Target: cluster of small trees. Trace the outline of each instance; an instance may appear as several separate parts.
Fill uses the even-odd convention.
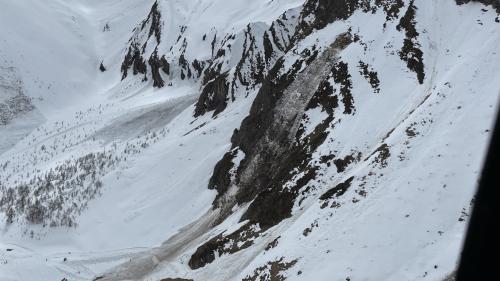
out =
[[[100,179],[108,170],[114,167],[119,159],[108,153],[98,152],[100,153],[91,153],[72,161],[68,160],[60,165],[41,176],[33,177],[29,182],[8,188],[0,183],[0,210],[6,214],[6,222],[9,224],[23,217],[28,223],[54,227],[59,226],[76,226],[75,219],[86,207],[89,201],[95,198],[100,192],[103,185]]]
[[[151,144],[157,142],[170,132],[165,128],[159,131],[149,131],[133,140],[121,144],[113,143],[101,152],[89,153],[81,157],[68,159],[46,172],[40,171],[39,164],[48,162],[69,147],[73,147],[86,139],[79,135],[75,139],[73,131],[63,132],[73,127],[70,122],[56,122],[51,131],[44,127],[36,130],[42,134],[48,135],[52,133],[61,133],[53,138],[53,142],[40,144],[34,135],[28,145],[37,144],[34,148],[12,156],[8,161],[0,164],[0,209],[5,215],[6,224],[19,223],[25,223],[53,227],[63,226],[76,227],[76,219],[87,206],[89,201],[99,196],[103,186],[102,179],[104,175],[117,168],[119,163],[126,161],[128,157],[139,154]],[[85,115],[93,111],[99,112],[110,105],[106,104],[93,109],[77,114],[76,119],[84,119]],[[97,141],[93,137],[91,141]]]
[[[0,104],[0,125],[5,125],[9,123],[13,119],[17,116],[31,111],[35,108],[32,104],[31,99],[25,95],[21,93],[9,99]]]
[[[33,176],[26,182],[16,184],[12,187],[6,187],[3,183],[0,176],[0,210],[6,214],[6,223],[11,224],[22,219],[31,224],[36,224],[53,227],[61,226],[76,227],[76,219],[87,206],[88,202],[99,196],[103,185],[101,178],[111,170],[115,169],[119,163],[127,160],[127,155],[136,155],[149,146],[150,142],[157,142],[160,136],[165,136],[167,131],[163,130],[158,133],[149,131],[145,136],[137,138],[135,142],[125,144],[121,153],[117,153],[117,146],[115,142],[109,151],[90,153],[76,159],[70,159],[50,170],[43,175],[33,172]],[[13,171],[18,171],[18,166]]]

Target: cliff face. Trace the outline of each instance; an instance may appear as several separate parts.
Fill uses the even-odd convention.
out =
[[[0,209],[4,215],[6,237],[19,234],[22,243],[38,237],[40,249],[55,236],[69,239],[68,249],[86,249],[64,265],[76,280],[320,280],[442,280],[454,271],[490,127],[498,102],[499,22],[499,1],[340,0],[274,1],[257,0],[149,1],[140,18],[128,23],[132,32],[117,28],[125,8],[137,4],[110,0],[101,4],[110,14],[91,13],[104,28],[98,38],[121,48],[99,50],[106,69],[95,93],[88,92],[89,102],[69,108],[62,122],[57,115],[6,154],[0,154]],[[26,98],[27,104],[19,114],[34,110],[37,102]],[[11,99],[0,103],[0,111],[11,105]],[[47,255],[59,267],[58,255]],[[99,258],[91,252],[104,251]]]
[[[357,203],[368,196],[367,183],[378,185],[380,181],[371,178],[383,178],[383,170],[389,169],[391,158],[403,163],[410,141],[419,135],[413,128],[435,120],[413,120],[421,118],[413,115],[436,94],[436,39],[429,35],[423,36],[429,23],[418,23],[419,5],[414,1],[393,0],[382,1],[331,1],[309,0],[298,10],[286,12],[262,34],[252,34],[251,23],[245,33],[244,50],[237,65],[233,70],[222,73],[213,67],[213,61],[225,57],[230,50],[219,49],[205,64],[210,66],[201,73],[207,83],[201,83],[202,92],[195,111],[195,117],[214,111],[214,116],[222,112],[229,102],[235,102],[235,89],[248,95],[249,88],[258,90],[248,115],[231,137],[231,148],[216,165],[209,182],[209,188],[218,191],[212,208],[223,210],[217,223],[221,222],[234,211],[234,207],[249,204],[239,220],[244,223],[238,230],[227,234],[222,233],[199,247],[188,262],[193,270],[214,262],[217,256],[238,252],[252,246],[253,240],[268,235],[267,231],[284,220],[298,215],[293,211],[316,194],[324,183],[350,178],[320,196],[321,209],[329,206],[339,208],[342,204],[335,198],[342,197],[352,185],[355,190],[351,203]],[[391,83],[407,83],[412,90],[400,93],[407,98],[420,101],[380,138],[373,138],[362,146],[335,141],[339,133],[336,128],[340,123],[359,124],[360,115],[376,115],[377,108],[357,109],[358,99],[365,99],[359,94],[386,95]],[[387,80],[379,79],[379,71],[369,63],[380,64],[373,46],[383,44],[371,34],[366,36],[367,30],[381,35],[392,33],[392,39],[385,42],[385,55],[398,57],[414,77],[406,82],[392,80],[398,78],[385,76]],[[276,35],[275,26],[289,26],[285,31],[286,41],[281,45]],[[365,78],[372,88],[358,91],[360,78]],[[362,22],[369,18],[380,18],[378,26],[368,26]],[[368,172],[349,172],[353,167],[366,165]],[[430,9],[438,9],[438,4],[423,5],[421,15]],[[389,112],[392,101],[378,106]],[[324,30],[337,30],[336,35],[329,34],[326,41]],[[497,1],[481,2],[498,9]],[[241,70],[245,68],[251,70],[243,80]],[[241,246],[233,246],[238,239],[246,242]],[[403,141],[397,135],[398,129],[403,131]],[[398,146],[398,141],[404,142],[404,148]],[[235,38],[231,33],[223,38]],[[460,5],[470,1],[456,1]],[[286,13],[297,14],[288,18]],[[427,60],[434,67],[426,66]],[[229,73],[235,76],[231,82]],[[313,44],[311,38],[317,38]]]

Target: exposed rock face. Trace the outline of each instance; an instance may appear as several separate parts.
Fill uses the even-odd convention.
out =
[[[278,61],[263,85],[253,104],[250,114],[243,122],[240,130],[235,133],[232,139],[234,150],[225,155],[222,161],[218,163],[210,182],[210,187],[217,189],[219,193],[214,203],[214,207],[229,208],[235,203],[242,204],[254,200],[242,217],[242,221],[247,220],[265,230],[290,217],[294,201],[302,187],[316,176],[316,168],[308,164],[312,153],[326,138],[325,130],[330,124],[331,118],[318,126],[312,133],[303,136],[303,131],[298,130],[303,113],[310,103],[322,81],[330,72],[336,60],[335,55],[352,42],[351,34],[346,33],[339,36],[335,42],[322,53],[308,52],[298,59],[294,68],[282,76],[278,74],[284,63]],[[190,267],[199,268],[214,260],[214,253],[220,248],[224,248],[232,239],[227,236],[220,236],[199,247],[190,260]],[[225,172],[234,168],[232,162],[236,149],[241,149],[245,155],[237,170],[236,182],[232,182]],[[284,184],[299,173],[305,173],[292,187],[284,188]],[[237,185],[238,189],[234,199],[227,191],[231,185]],[[240,235],[245,231],[243,227],[231,235]],[[303,71],[299,72],[303,63],[307,64]],[[294,141],[303,137],[303,141]],[[235,251],[242,250],[238,247]]]
[[[159,2],[155,2],[147,18],[135,29],[122,65],[122,79],[126,79],[131,69],[133,75],[143,75],[142,81],[152,79],[154,87],[160,88],[165,86],[167,78],[171,80],[177,78],[200,84],[201,94],[194,113],[195,118],[212,111],[214,116],[223,111],[229,102],[234,102],[237,96],[247,96],[250,92],[259,88],[268,72],[274,65],[276,61],[288,48],[294,31],[297,18],[292,12],[285,12],[269,26],[262,23],[251,23],[243,30],[237,33],[218,34],[216,30],[207,32],[203,37],[203,41],[207,40],[207,34],[213,33],[211,44],[211,58],[197,57],[192,54],[185,33],[188,27],[181,25],[177,41],[172,45],[165,45],[172,43],[162,41],[162,29],[164,25]],[[234,53],[236,49],[241,49],[241,53]]]
[[[132,68],[133,72],[133,75],[144,74],[143,82],[147,80],[146,72],[147,74],[147,67],[145,62],[141,54],[139,47],[134,44],[129,47],[127,55],[125,57],[121,67],[122,73],[122,80],[127,77],[129,68]]]
[[[370,84],[376,94],[380,92],[380,80],[379,80],[377,72],[370,69],[370,66],[362,61],[360,61],[359,64],[360,70],[361,68],[360,72]]]
[[[160,59],[161,58],[158,58],[157,50],[155,50],[151,56],[148,61],[151,68],[151,73],[153,81],[153,86],[156,87],[160,88],[164,86],[165,85],[162,77],[160,73],[161,69],[165,74],[169,75],[170,73],[170,66],[168,62],[166,60],[164,56]]]
[[[257,237],[261,230],[254,225],[247,223],[239,229],[231,234],[225,235],[220,234],[213,238],[197,249],[189,261],[189,266],[193,269],[198,269],[214,261],[217,255],[220,256],[224,254],[232,254],[249,247],[253,244],[253,239]]]
[[[404,16],[400,17],[405,5],[404,0],[378,0],[372,1],[350,0],[308,0],[304,5],[299,17],[292,17],[286,13],[274,21],[268,29],[263,32],[256,32],[251,24],[240,34],[227,34],[223,36],[214,35],[211,44],[213,56],[209,59],[189,59],[186,55],[186,51],[189,47],[186,38],[182,36],[188,27],[182,25],[175,47],[180,49],[180,53],[176,55],[173,50],[174,45],[170,47],[169,59],[163,54],[158,54],[158,48],[161,44],[163,23],[159,2],[154,3],[147,18],[136,28],[122,66],[122,79],[127,78],[129,69],[133,70],[133,75],[143,75],[143,81],[147,81],[149,71],[154,87],[162,88],[167,77],[179,75],[182,80],[189,79],[197,80],[201,78],[201,94],[194,113],[195,118],[210,111],[216,115],[225,109],[228,103],[235,100],[237,92],[243,88],[247,92],[261,85],[280,56],[288,51],[298,42],[316,30],[320,30],[332,22],[348,19],[357,9],[366,13],[374,13],[381,9],[386,15],[386,21],[392,21],[399,18],[397,29],[405,34],[404,44],[398,53],[401,59],[406,62],[408,69],[416,73],[418,82],[422,84],[425,78],[423,55],[418,38],[419,34],[414,18],[417,11],[414,1],[410,1]],[[231,52],[238,35],[244,37],[240,59],[233,72],[222,66],[228,62],[226,58]],[[378,86],[380,82],[376,76],[376,70],[368,70],[368,66],[361,62],[362,71],[376,92],[379,92]],[[500,12],[499,0],[456,0],[458,5],[475,1],[495,7]],[[152,52],[147,51],[149,45],[155,46]]]
[[[495,23],[484,23],[480,17],[494,18],[495,1],[443,0],[448,2],[403,0],[358,0],[250,1],[251,13],[237,1],[158,1],[136,6],[145,11],[122,51],[121,83],[102,93],[96,91],[95,101],[112,101],[89,109],[84,102],[73,120],[60,125],[55,115],[9,154],[0,165],[0,214],[10,231],[20,225],[50,233],[55,231],[43,227],[80,227],[63,235],[89,241],[119,228],[121,239],[110,241],[109,248],[121,247],[124,241],[143,241],[145,248],[99,253],[99,261],[75,255],[68,258],[69,264],[113,266],[94,280],[153,280],[170,281],[203,280],[313,280],[319,275],[344,280],[406,276],[422,279],[446,275],[450,265],[435,267],[428,262],[442,261],[441,256],[427,260],[432,249],[445,249],[443,240],[456,236],[456,228],[469,216],[462,202],[446,211],[454,199],[469,199],[461,180],[473,180],[478,157],[473,151],[488,136],[487,115],[492,113],[494,97],[476,94],[491,92],[496,84],[483,83],[495,70],[496,48]],[[9,130],[14,117],[32,110],[31,101],[20,92],[5,98],[0,94],[0,129]],[[29,90],[48,86],[55,90],[64,89],[34,80]],[[407,247],[396,260],[387,253],[403,245]],[[459,158],[471,169],[466,176],[455,171],[468,172],[463,166],[452,164]],[[387,268],[379,269],[370,261],[387,261]],[[471,132],[468,142],[454,143],[460,136]],[[113,68],[114,55],[106,55],[106,67]],[[459,13],[444,20],[438,16],[452,10]],[[392,232],[372,240],[370,232]],[[79,231],[84,227],[101,227],[98,232]],[[469,39],[471,34],[485,41],[482,45]],[[422,261],[422,269],[414,266],[415,255]],[[106,211],[106,223],[94,223]],[[412,235],[410,244],[396,238]],[[433,219],[431,224],[416,223],[427,217]],[[432,276],[422,276],[423,270],[432,270]],[[113,28],[113,40],[122,30]],[[444,166],[443,177],[434,172]],[[103,191],[109,193],[92,203]],[[109,17],[114,26],[122,22]],[[343,263],[327,263],[332,258]],[[368,262],[357,262],[360,255]]]
[[[322,29],[327,25],[337,20],[344,20],[351,16],[358,7],[362,1],[356,0],[309,0],[304,4],[304,8],[301,15],[302,21],[298,29],[297,35],[299,38],[303,38],[311,33],[313,29]],[[312,18],[312,20],[308,20],[308,18]]]
[[[400,11],[404,6],[404,1],[402,0],[375,0],[375,5],[379,7],[382,7],[384,11],[386,14],[386,20],[388,21],[393,19],[398,18]],[[373,8],[369,7],[365,7],[365,9],[372,9],[373,12]]]
[[[132,68],[133,72],[133,75],[143,74],[143,81],[147,81],[147,69],[146,60],[144,57],[146,54],[146,49],[152,36],[156,42],[156,47],[161,41],[161,33],[163,24],[157,0],[153,5],[148,16],[140,25],[134,29],[135,35],[130,40],[130,45],[121,67],[122,76],[122,80],[128,77],[128,69]],[[168,63],[162,56],[162,60],[158,59],[157,49],[150,55],[148,60],[152,73],[154,83],[154,87],[163,87],[164,83],[159,71],[161,69],[165,71],[169,69]],[[144,41],[143,36],[147,37]]]
[[[229,102],[233,102],[236,98],[237,92],[243,92],[247,94],[262,84],[264,77],[273,65],[277,56],[282,51],[273,49],[273,44],[267,31],[259,31],[262,27],[258,25],[251,25],[249,24],[242,34],[237,35],[242,37],[242,53],[237,55],[240,59],[233,69],[224,71],[222,70],[227,56],[232,52],[230,41],[236,39],[236,35],[227,35],[222,41],[223,45],[216,53],[214,49],[215,56],[210,62],[203,74],[202,93],[196,106],[195,117],[199,116],[212,111],[214,116],[224,110]]]
[[[412,71],[416,72],[419,83],[422,85],[425,77],[423,59],[423,53],[420,48],[420,44],[418,42],[418,38],[419,34],[415,28],[416,23],[414,19],[415,18],[416,8],[413,1],[411,1],[405,14],[401,19],[397,27],[398,31],[405,30],[406,37],[402,48],[399,53],[401,59],[407,63],[407,67]]]
[[[230,209],[235,203],[240,205],[251,202],[241,221],[247,220],[265,230],[270,228],[292,215],[292,209],[299,194],[305,192],[301,189],[317,176],[318,168],[310,162],[312,153],[327,139],[328,131],[335,123],[334,110],[342,104],[344,115],[354,115],[356,110],[352,93],[352,83],[349,63],[334,57],[337,52],[360,39],[350,30],[337,38],[334,44],[320,54],[315,48],[303,50],[289,69],[284,69],[285,59],[279,57],[271,69],[267,71],[249,114],[232,136],[232,148],[216,166],[208,187],[217,190],[218,194],[213,204],[215,208]],[[348,19],[356,10],[373,13],[382,8],[386,16],[386,23],[399,18],[404,5],[403,0],[353,1],[332,1],[310,0],[305,3],[288,46],[284,47],[273,41],[269,34],[273,34],[272,28],[263,35],[263,59],[267,65],[277,50],[290,51],[295,44],[312,33],[335,21]],[[414,19],[416,8],[411,0],[404,16],[400,18],[397,29],[405,34],[406,38],[399,54],[401,59],[407,63],[408,68],[416,73],[419,83],[423,83],[425,77],[422,52],[419,48],[418,37]],[[211,242],[200,246],[190,260],[190,266],[195,269],[214,261],[216,252],[227,243],[227,236],[223,234]],[[208,86],[209,91],[203,93],[197,106],[197,115],[205,114],[199,107],[211,110],[217,110],[215,104],[223,104],[222,109],[226,106],[223,93],[227,93],[221,81],[215,92],[213,85],[217,79],[213,79]],[[319,108],[329,116],[308,133],[302,125],[305,111]],[[375,93],[380,93],[380,82],[377,72],[367,64],[360,60],[359,72],[367,81]],[[344,172],[350,164],[361,160],[361,153],[354,152],[342,158],[335,159],[335,154],[325,158],[325,162],[333,161],[339,173]],[[353,176],[323,195],[323,201],[344,194],[353,181]],[[386,144],[373,152],[374,162],[385,168],[390,149]],[[240,163],[233,163],[239,151],[245,156]],[[207,103],[207,96],[219,102]],[[236,192],[227,192],[234,187]],[[242,228],[234,233],[241,233]]]
[[[195,117],[202,115],[209,111],[214,111],[213,115],[216,115],[224,110],[227,105],[227,101],[229,90],[229,84],[227,80],[228,73],[219,76],[205,85],[202,91],[199,99],[196,105],[195,112]]]
[[[241,281],[253,281],[262,280],[279,281],[283,281],[287,279],[283,274],[283,272],[289,269],[295,265],[298,260],[293,260],[289,262],[285,261],[284,256],[278,260],[270,262],[263,266],[255,269],[252,275],[248,275]]]
[[[496,9],[497,13],[499,13],[500,15],[500,1],[498,0],[455,0],[457,4],[461,5],[464,4],[471,2],[477,2],[481,3],[485,5],[490,5],[494,8]]]
[[[157,53],[161,44],[163,22],[160,5],[155,1],[147,18],[136,28],[122,66],[122,79],[127,78],[129,69],[133,70],[133,75],[143,75],[143,81],[147,81],[150,75],[154,87],[160,88],[165,86],[166,77],[179,77],[183,80],[201,81],[201,94],[194,113],[195,118],[212,111],[214,116],[226,108],[227,104],[234,101],[239,92],[244,92],[246,96],[251,91],[261,86],[278,59],[295,45],[314,31],[318,30],[335,21],[348,19],[356,10],[374,13],[380,8],[387,14],[387,21],[398,18],[401,10],[404,6],[403,0],[378,0],[374,1],[342,0],[327,1],[319,0],[309,0],[304,5],[298,17],[286,12],[262,32],[262,27],[250,23],[242,33],[220,35],[215,32],[211,43],[212,55],[210,59],[200,59],[188,57],[187,53],[189,46],[184,34],[188,27],[181,26],[179,35],[175,44],[169,47],[169,54]],[[422,54],[417,39],[418,34],[413,21],[415,7],[411,4],[397,28],[407,34],[403,47],[399,53],[402,60],[406,61],[409,69],[416,72],[420,83],[423,83],[424,75]],[[365,69],[366,75],[376,92],[377,84],[376,71]],[[236,55],[240,57],[237,65],[227,67],[229,55]],[[242,42],[242,54],[232,54],[235,42]],[[207,34],[203,37],[206,41]],[[163,45],[162,50],[167,48]]]
[[[353,181],[354,177],[351,177],[344,182],[340,183],[323,194],[320,198],[320,200],[327,200],[336,197],[342,196],[347,190],[350,186],[352,181]]]
[[[304,8],[301,14],[301,20],[298,26],[294,39],[299,40],[310,34],[314,29],[318,30],[335,21],[340,20],[345,20],[351,16],[356,10],[361,10],[366,13],[370,12],[375,13],[378,9],[382,9],[386,14],[386,20],[388,21],[399,17],[400,9],[404,7],[404,0],[377,0],[373,1],[355,0],[309,0],[304,4]]]
[[[318,57],[317,52],[306,51],[290,71],[280,76],[278,72],[282,66],[282,61],[277,63],[264,83],[255,100],[248,117],[243,121],[240,129],[232,137],[233,148],[239,148],[247,155],[239,167],[235,184],[241,187],[235,199],[240,204],[252,200],[254,196],[267,187],[270,181],[269,170],[274,170],[270,163],[278,167],[282,165],[277,160],[282,158],[292,146],[292,142],[298,130],[298,123],[304,111],[312,98],[321,81],[334,65],[336,52],[346,47],[352,40],[349,34],[342,34],[331,47]],[[214,176],[211,180],[212,187],[218,190],[220,196],[228,187],[227,180],[220,181]],[[298,73],[303,65],[309,65],[303,72]],[[214,175],[218,174],[216,169]],[[226,162],[229,157],[225,157]]]
[[[148,24],[149,24],[149,28],[148,39],[152,36],[154,35],[156,39],[157,43],[161,41],[161,33],[162,23],[161,14],[159,10],[158,3],[158,1],[155,1],[147,18],[147,19],[142,22],[141,26],[141,30],[145,30]],[[145,46],[144,44],[143,49],[145,49],[146,45]]]

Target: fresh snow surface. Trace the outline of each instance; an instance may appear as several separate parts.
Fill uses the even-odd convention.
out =
[[[118,0],[0,0],[0,104],[20,94],[29,98],[33,108],[14,116],[5,126],[0,123],[0,185],[14,186],[91,153],[102,153],[110,164],[99,177],[102,187],[93,199],[77,201],[85,206],[71,227],[36,226],[24,221],[7,225],[4,212],[0,213],[0,281],[69,281],[90,280],[107,272],[121,272],[119,280],[160,280],[167,277],[200,280],[241,280],[266,263],[285,257],[285,261],[298,260],[285,274],[288,280],[442,280],[455,269],[474,192],[499,99],[500,24],[496,23],[494,9],[475,3],[457,6],[454,0],[416,0],[419,38],[424,55],[426,78],[421,86],[395,53],[404,35],[395,29],[396,22],[390,22],[383,33],[384,13],[366,14],[359,11],[347,20],[337,22],[311,34],[298,45],[297,52],[316,44],[322,50],[349,26],[361,36],[368,47],[349,46],[338,57],[349,64],[357,112],[331,128],[332,140],[324,143],[314,155],[317,159],[320,152],[335,150],[335,155],[344,156],[359,150],[365,158],[384,141],[391,147],[387,168],[376,167],[369,160],[353,164],[340,178],[334,169],[316,180],[321,187],[294,208],[294,215],[271,229],[250,248],[231,255],[221,255],[211,264],[193,272],[186,263],[199,245],[223,231],[230,233],[240,227],[239,218],[247,206],[237,206],[234,213],[218,226],[209,227],[217,215],[211,209],[217,192],[206,187],[215,165],[231,147],[231,136],[248,114],[258,88],[232,103],[215,119],[209,113],[194,119],[194,106],[200,94],[200,83],[172,80],[173,85],[159,89],[133,75],[121,82],[120,68],[133,28],[146,18],[154,1]],[[165,21],[163,47],[175,44],[181,24],[189,27],[183,36],[193,41],[185,56],[208,59],[211,55],[210,40],[200,41],[203,35],[215,30],[221,34],[239,34],[250,23],[263,30],[284,12],[301,6],[305,1],[267,0],[244,1],[200,0],[160,0]],[[321,209],[318,197],[330,188],[352,176],[375,175],[366,179],[367,195],[363,197],[352,188],[342,199],[342,208]],[[376,94],[356,67],[362,58],[378,71],[381,92]],[[310,120],[303,126],[310,133],[326,114],[314,108],[305,112]],[[279,237],[279,244],[266,252],[266,246]],[[245,157],[240,150],[233,162],[237,164]],[[293,55],[287,54],[285,65],[293,65]],[[98,68],[101,61],[105,62],[106,72],[101,73]],[[240,58],[228,59],[230,65],[235,65]],[[304,235],[305,228],[311,228],[311,233]],[[102,30],[107,23],[111,30]]]

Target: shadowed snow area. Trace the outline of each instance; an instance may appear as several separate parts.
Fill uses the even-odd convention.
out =
[[[127,113],[126,116],[119,116],[113,119],[112,122],[96,132],[92,137],[100,138],[104,138],[107,142],[111,142],[115,140],[126,140],[146,134],[146,133],[160,130],[171,121],[190,106],[193,105],[196,100],[197,96],[192,95],[184,97],[181,97],[163,102],[159,104],[148,105],[147,107],[143,107]]]
[[[497,4],[486,1],[430,0],[156,0],[0,0],[0,281],[59,280],[76,281],[122,281],[391,280],[445,280],[453,276],[493,120],[500,98],[500,51],[500,12]]]

